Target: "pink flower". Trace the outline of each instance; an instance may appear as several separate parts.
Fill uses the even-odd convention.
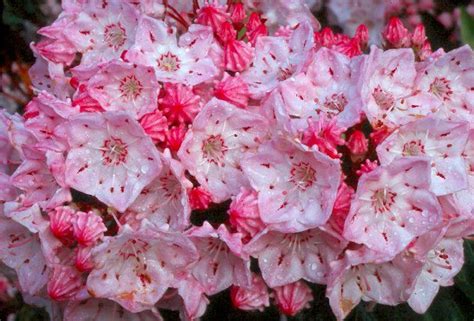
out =
[[[146,136],[138,123],[127,114],[110,112],[99,114],[83,114],[70,119],[65,129],[70,147],[66,160],[66,182],[72,187],[78,190],[95,196],[100,200],[123,211],[137,198],[143,188],[153,180],[159,173],[162,167],[159,154],[150,138]]]
[[[129,49],[135,40],[135,33],[137,29],[138,16],[136,10],[127,3],[117,2],[106,2],[103,7],[90,3],[83,5],[80,11],[72,18],[72,22],[66,25],[63,31],[64,35],[75,47],[82,55],[81,64],[86,65],[96,64],[98,62],[110,61],[115,58],[119,58],[125,50]]]
[[[167,26],[164,22],[148,17],[142,17],[138,24],[137,31],[137,35],[135,43],[125,56],[130,62],[154,68],[157,80],[163,82],[182,83],[186,85],[195,85],[210,79],[216,75],[217,69],[208,55],[212,41],[212,35],[210,35],[211,40],[198,38],[191,44],[182,46],[178,45],[175,32]]]
[[[365,301],[373,301],[381,304],[390,305],[396,305],[407,299],[409,295],[407,290],[413,283],[422,265],[420,261],[411,259],[406,257],[402,254],[387,262],[387,256],[362,247],[356,250],[346,250],[345,257],[341,260],[333,262],[332,268],[333,272],[326,291],[326,295],[328,299],[333,312],[338,320],[343,320],[350,312],[362,299]]]
[[[417,75],[416,84],[417,88],[422,92],[428,95],[437,102],[436,108],[432,110],[437,116],[451,120],[468,121],[472,122],[474,119],[472,111],[474,107],[473,99],[474,95],[471,84],[471,79],[474,68],[474,60],[472,48],[464,46],[443,55],[436,57],[422,68]]]
[[[232,78],[228,73],[225,73],[223,79],[218,83],[216,85],[214,89],[214,94],[216,98],[226,101],[238,107],[245,109],[248,105],[249,95],[248,85],[243,81],[241,77],[237,76]]]
[[[237,233],[231,234],[224,225],[220,225],[218,229],[214,229],[207,221],[200,227],[193,227],[186,233],[191,239],[197,247],[200,256],[197,262],[193,265],[192,274],[204,288],[207,294],[211,295],[217,293],[226,289],[233,284],[248,287],[250,284],[250,263],[243,251],[243,247],[241,239],[242,235]]]
[[[107,229],[103,222],[102,218],[98,215],[92,211],[86,212],[77,212],[74,216],[72,222],[73,231],[74,237],[80,245],[86,246],[90,246],[95,244],[97,240],[103,237],[104,232],[108,230]]]
[[[266,225],[261,221],[258,207],[257,194],[255,191],[242,188],[241,192],[237,196],[233,198],[228,211],[230,224],[240,233],[244,235],[248,238],[254,237],[257,233],[262,232]]]
[[[263,97],[277,86],[279,82],[292,77],[302,71],[305,65],[311,56],[311,50],[314,43],[312,35],[312,27],[307,23],[301,23],[292,33],[289,39],[285,39],[280,37],[262,37],[258,38],[255,46],[255,55],[251,67],[242,74],[242,79],[247,82],[251,97],[255,99],[259,99]]]
[[[360,96],[356,89],[357,77],[353,74],[357,64],[342,54],[326,48],[320,48],[315,55],[313,62],[308,66],[307,75],[310,78],[316,92],[314,101],[318,116],[322,114],[331,119],[335,118],[339,127],[350,127],[356,124],[360,118],[359,114],[361,109]]]
[[[447,239],[442,239],[436,246],[430,245],[434,248],[425,254],[423,269],[416,280],[413,291],[407,302],[414,311],[421,314],[426,312],[438,292],[440,286],[449,286],[453,284],[453,278],[460,271],[464,261],[463,240]]]
[[[302,281],[301,281],[274,288],[275,294],[275,298],[278,309],[284,314],[290,316],[294,316],[298,313],[305,308],[309,308],[311,300],[313,302],[313,295],[308,285]]]
[[[173,231],[181,231],[190,225],[189,218],[191,212],[190,201],[188,199],[187,190],[193,185],[185,176],[184,170],[181,164],[170,156],[169,151],[165,151],[164,155],[162,156],[163,168],[158,176],[149,184],[144,188],[134,202],[130,205],[129,210],[135,213],[137,219],[141,220],[145,218],[152,223],[159,225],[168,224]]]
[[[233,306],[238,309],[246,311],[250,311],[257,310],[262,311],[270,305],[269,293],[266,285],[261,277],[256,274],[252,274],[252,283],[249,288],[234,286],[231,287],[230,294]]]
[[[82,276],[81,278],[82,273],[79,272],[73,267],[58,265],[52,268],[52,274],[49,279],[47,287],[47,291],[50,298],[56,301],[64,301],[72,299],[76,296],[83,286]]]
[[[87,290],[94,297],[111,299],[119,303],[130,312],[140,312],[152,308],[174,281],[174,274],[182,269],[186,269],[196,258],[195,248],[187,238],[177,233],[159,231],[145,220],[138,231],[134,231],[127,225],[123,226],[118,236],[104,238],[104,242],[95,248],[93,252],[94,261],[96,268],[91,271],[87,279]],[[160,248],[168,250],[165,251],[155,251]]]
[[[441,217],[441,211],[440,206],[435,196],[430,190],[430,164],[426,158],[403,158],[395,160],[387,166],[381,166],[360,178],[349,216],[347,217],[343,234],[346,239],[357,243],[361,243],[374,250],[390,256],[399,253],[416,237],[421,235],[440,223]]]
[[[195,210],[203,210],[207,209],[212,202],[212,196],[208,191],[201,187],[194,187],[188,193],[189,197],[189,201],[192,209]]]
[[[423,91],[416,90],[415,85],[416,70],[415,67],[415,58],[412,49],[395,49],[385,51],[372,47],[370,55],[366,56],[361,68],[362,79],[361,80],[361,95],[364,111],[368,119],[374,128],[378,128],[384,125],[390,128],[395,128],[399,126],[431,113],[438,108],[439,102],[429,94]]]
[[[164,83],[164,88],[165,94],[159,101],[159,108],[163,113],[170,124],[191,123],[194,118],[201,108],[200,101],[200,97],[194,94],[191,88],[181,84]]]
[[[296,232],[323,225],[329,218],[335,200],[337,189],[339,185],[340,167],[338,163],[318,151],[298,149],[290,143],[280,139],[261,145],[256,155],[248,157],[242,162],[243,169],[250,181],[251,186],[258,194],[258,205],[262,221],[273,229],[277,229],[286,232]]]
[[[345,242],[319,229],[314,229],[296,233],[284,233],[273,231],[264,231],[254,238],[250,243],[246,245],[245,251],[257,259],[263,277],[266,283],[271,287],[281,286],[295,282],[299,280],[304,279],[314,283],[325,284],[331,272],[330,266],[330,262],[336,260],[341,253],[345,245]]]
[[[248,181],[242,173],[240,163],[244,154],[249,154],[254,152],[259,144],[264,140],[268,126],[264,118],[256,114],[238,108],[223,101],[212,99],[203,109],[194,120],[193,127],[188,132],[178,154],[184,167],[196,178],[200,185],[211,193],[214,202],[221,202],[239,193],[241,186],[248,186]]]
[[[410,46],[410,40],[411,36],[408,30],[404,26],[400,19],[397,17],[391,17],[385,29],[382,34],[384,38],[387,42],[389,47],[394,48],[405,48]]]
[[[461,156],[469,137],[469,125],[465,122],[461,122],[447,121],[430,117],[426,117],[403,126],[392,134],[381,144],[377,147],[377,153],[382,165],[388,164],[398,157],[406,157],[419,156],[428,157],[431,161],[431,189],[437,196],[449,194],[459,191],[468,187],[468,178],[464,162]]]
[[[4,217],[0,217],[0,258],[3,263],[10,268],[14,269],[17,275],[19,284],[22,292],[33,295],[37,294],[41,291],[48,281],[48,267],[42,251],[41,244],[37,234],[35,234],[20,224],[10,219]]]
[[[117,61],[113,61],[101,68],[99,72],[92,77],[87,84],[88,91],[91,97],[97,101],[105,111],[127,111],[139,118],[146,114],[151,112],[156,108],[159,91],[158,84],[154,76],[153,69],[121,62]]]

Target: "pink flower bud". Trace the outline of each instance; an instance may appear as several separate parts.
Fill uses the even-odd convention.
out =
[[[391,17],[385,29],[382,34],[382,35],[389,45],[391,47],[395,48],[399,48],[408,47],[410,44],[410,34],[408,30],[404,26],[400,19],[397,17]]]
[[[229,40],[224,47],[224,58],[225,68],[230,71],[239,72],[243,71],[248,68],[253,58],[254,49],[251,46],[251,45],[242,41],[234,40]]]
[[[360,48],[363,50],[367,47],[369,39],[369,34],[367,26],[363,24],[360,24],[356,30],[354,38],[358,40]]]
[[[50,228],[53,235],[60,240],[66,243],[72,242],[73,238],[73,231],[72,222],[75,215],[75,211],[69,207],[63,206],[65,207],[57,207],[52,211],[48,213],[50,220]]]
[[[427,39],[424,25],[420,24],[418,25],[417,25],[413,33],[412,38],[412,45],[416,47],[420,47],[421,48]]]
[[[327,120],[326,118],[322,117],[319,121],[310,123],[308,129],[304,132],[302,142],[308,146],[312,146],[316,145],[320,151],[324,153],[332,158],[338,158],[342,155],[337,151],[337,146],[344,145],[345,141],[341,138],[341,134],[345,131],[345,128],[339,128],[336,124],[334,120]]]
[[[168,128],[168,124],[166,118],[158,109],[153,112],[146,114],[140,119],[140,123],[146,134],[150,136],[154,142],[163,142],[166,136],[166,132]]]
[[[357,156],[362,156],[366,154],[368,150],[368,141],[363,132],[356,130],[351,135],[349,139],[346,144],[352,155]]]
[[[103,236],[103,234],[107,229],[104,224],[101,217],[97,215],[94,212],[90,211],[88,212],[77,212],[72,222],[73,226],[73,230],[74,236],[78,243],[85,246],[91,246],[99,239]]]
[[[159,108],[166,117],[169,123],[177,125],[181,123],[190,123],[200,110],[200,97],[194,94],[191,87],[180,84],[165,83],[164,88],[165,94],[163,98],[159,99]]]
[[[242,108],[246,108],[248,104],[249,96],[250,96],[248,87],[247,83],[243,81],[239,76],[231,77],[226,73],[221,81],[215,87],[214,95],[219,99],[226,101],[238,107]]]
[[[233,306],[241,310],[249,311],[256,310],[262,311],[270,305],[269,299],[269,295],[267,287],[262,278],[258,274],[253,274],[252,279],[252,283],[250,287],[246,288],[235,286],[231,286],[230,294]]]
[[[232,3],[229,7],[230,18],[234,24],[239,23],[240,23],[244,20],[246,15],[245,10],[244,4],[241,2],[237,2],[239,3]]]
[[[222,24],[229,18],[229,16],[225,9],[225,7],[217,5],[207,3],[206,5],[199,9],[197,16],[196,22],[203,25],[211,26],[214,32],[217,32]]]
[[[265,225],[260,218],[257,200],[257,192],[242,188],[241,192],[233,199],[228,212],[229,214],[229,220],[233,227],[239,232],[250,237],[254,236],[265,228]]]
[[[167,147],[172,151],[178,151],[183,141],[187,131],[187,127],[183,125],[179,125],[181,126],[174,126],[170,127],[168,131],[166,133],[166,147]]]
[[[268,35],[268,31],[265,25],[265,20],[261,18],[260,14],[256,13],[257,12],[252,12],[249,17],[249,19],[246,25],[247,31],[246,30],[246,35],[250,43],[254,46],[259,36],[266,36]]]
[[[207,209],[212,201],[211,195],[208,191],[201,187],[194,187],[188,192],[190,206],[194,210],[202,210]]]
[[[225,44],[229,41],[236,39],[237,33],[233,26],[230,22],[224,22],[217,32],[216,33],[221,42]]]
[[[47,285],[47,291],[50,298],[56,301],[65,301],[70,299],[74,297],[79,291],[82,287],[82,282],[81,273],[73,267],[58,265],[53,268],[53,272]]]
[[[302,281],[298,281],[290,284],[275,288],[275,298],[278,309],[284,314],[290,316],[294,316],[303,309],[309,307],[309,302],[313,301],[313,296],[311,290],[307,284]]]

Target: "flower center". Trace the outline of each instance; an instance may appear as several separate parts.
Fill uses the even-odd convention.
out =
[[[393,96],[385,91],[379,86],[374,89],[374,90],[372,94],[376,104],[383,110],[388,110],[392,108],[395,102],[395,100]]]
[[[157,61],[158,67],[159,68],[163,71],[168,72],[172,72],[177,71],[180,67],[180,61],[178,57],[169,52],[165,53],[167,54],[162,54]]]
[[[116,50],[123,46],[127,38],[126,36],[126,32],[125,30],[120,23],[116,24],[111,24],[106,26],[104,32],[104,42],[110,47],[114,48],[114,50]]]
[[[385,188],[381,189],[379,189],[375,191],[372,197],[372,205],[378,215],[379,214],[384,213],[390,211],[391,206],[395,203],[395,198],[397,194]]]
[[[135,99],[141,94],[143,87],[141,83],[134,75],[124,77],[121,81],[120,79],[120,84],[119,89],[121,93],[121,97],[122,97],[126,100],[130,100]]]
[[[425,153],[424,146],[421,140],[413,140],[409,142],[404,144],[403,149],[403,153],[402,151],[403,156],[417,156],[424,155]]]
[[[327,97],[323,105],[326,109],[326,112],[331,116],[336,115],[343,111],[348,102],[348,101],[344,94],[340,93],[337,93]]]
[[[103,145],[101,149],[102,155],[103,164],[109,166],[116,166],[124,163],[128,154],[127,145],[120,139],[111,137],[113,138],[105,140]]]
[[[227,150],[227,146],[225,145],[224,141],[220,135],[210,135],[204,142],[203,140],[202,151],[205,159],[206,159],[210,162],[217,164],[221,163]]]
[[[450,82],[445,78],[439,78],[437,76],[431,84],[429,90],[432,94],[443,100],[450,100],[450,96],[451,96],[453,92],[450,86]]]
[[[289,180],[299,188],[299,189],[304,190],[309,187],[315,182],[316,178],[316,172],[309,164],[304,162],[302,162],[293,165],[290,171],[291,176]]]

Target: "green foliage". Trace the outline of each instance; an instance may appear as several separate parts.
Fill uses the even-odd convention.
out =
[[[474,47],[474,17],[471,17],[467,12],[465,8],[461,8],[461,39],[463,43],[468,44],[472,47]]]

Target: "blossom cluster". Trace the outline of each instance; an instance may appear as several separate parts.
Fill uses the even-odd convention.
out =
[[[36,95],[28,104],[23,115],[0,112],[0,260],[15,271],[25,301],[45,306],[54,320],[161,320],[159,309],[178,310],[183,321],[196,319],[204,314],[211,296],[228,288],[234,307],[244,310],[262,310],[274,303],[284,315],[295,315],[314,299],[309,283],[327,285],[326,294],[336,318],[342,321],[361,300],[390,305],[406,302],[419,314],[427,310],[441,286],[449,286],[463,265],[463,238],[474,233],[474,54],[468,45],[450,52],[432,51],[421,24],[410,34],[396,18],[384,30],[385,47],[368,46],[369,30],[363,24],[352,37],[322,28],[304,3],[299,1],[80,1],[66,0],[58,20],[38,32],[45,38],[31,47],[38,60],[29,72]],[[204,223],[193,220],[194,214],[204,217]]]

